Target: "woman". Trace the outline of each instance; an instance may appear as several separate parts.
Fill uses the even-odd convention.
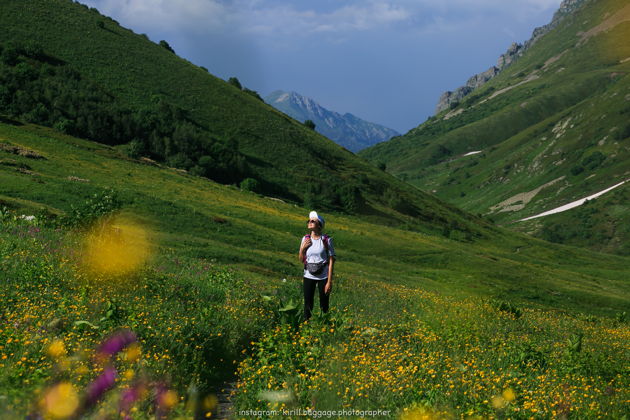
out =
[[[335,258],[335,252],[331,238],[322,233],[325,223],[323,217],[319,216],[316,211],[311,211],[307,223],[310,234],[303,236],[299,251],[299,260],[304,263],[304,312],[305,320],[308,320],[311,316],[314,304],[315,289],[319,289],[319,300],[322,313],[326,313],[329,308],[329,296],[332,290],[333,269]]]

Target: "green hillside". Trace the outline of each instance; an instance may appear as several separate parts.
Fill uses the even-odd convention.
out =
[[[561,21],[559,25],[540,39],[520,58],[495,78],[463,99],[457,106],[438,115],[401,137],[361,152],[362,156],[376,163],[386,163],[387,171],[416,186],[466,210],[491,217],[494,221],[544,237],[557,221],[551,218],[539,219],[535,227],[508,223],[552,209],[598,192],[629,178],[630,104],[630,10],[625,0],[586,1],[581,8]],[[630,213],[616,210],[613,214],[596,216],[603,223],[591,227],[592,231],[608,231],[610,235],[591,236],[590,242],[569,235],[554,238],[568,243],[583,245],[612,252],[627,253],[627,248],[620,245],[630,241],[627,230]]]
[[[387,408],[396,416],[428,410],[447,418],[473,414],[487,416],[505,413],[519,419],[554,410],[564,401],[586,417],[621,414],[628,387],[623,365],[629,330],[623,313],[629,307],[627,258],[592,253],[576,248],[554,245],[500,229],[472,243],[385,226],[339,213],[324,213],[339,254],[331,316],[295,330],[301,305],[296,249],[308,210],[146,161],[133,160],[112,147],[64,135],[50,128],[0,122],[0,208],[0,286],[2,318],[11,321],[2,328],[0,391],[8,412],[20,417],[28,410],[52,413],[69,407],[55,405],[53,397],[63,390],[73,401],[103,369],[88,356],[117,327],[131,328],[139,338],[141,356],[128,349],[116,363],[121,379],[99,407],[110,414],[122,392],[145,378],[165,378],[171,393],[184,399],[172,403],[175,414],[218,410],[213,402],[224,381],[236,381],[232,401],[240,410],[280,408],[279,392],[285,408],[341,409]],[[94,254],[107,264],[109,242],[97,238],[107,233],[110,212],[141,227],[152,243],[153,257],[137,270],[122,276],[85,270],[86,257]],[[145,418],[156,412],[148,399],[137,403],[135,418]],[[105,213],[104,225],[95,231],[85,231],[93,217]],[[126,225],[117,221],[115,245],[124,237]],[[567,386],[571,396],[547,398]],[[38,406],[32,402],[44,393],[48,397]],[[603,394],[588,389],[611,389]],[[32,222],[21,216],[37,215]]]
[[[303,204],[361,214],[366,217],[415,229],[431,227],[440,230],[454,222],[461,230],[479,233],[476,226],[481,222],[470,218],[454,208],[447,207],[366,163],[347,151],[262,102],[256,94],[220,80],[201,68],[176,56],[166,45],[159,45],[125,28],[94,10],[68,0],[39,0],[25,3],[11,0],[2,2],[0,9],[3,89],[0,93],[1,114],[14,119],[50,126],[65,133],[113,145],[125,144],[129,155],[137,158],[144,156],[225,183],[238,185],[246,179],[251,190]]]

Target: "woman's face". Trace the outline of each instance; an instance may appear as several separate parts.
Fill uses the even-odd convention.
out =
[[[308,220],[307,225],[309,230],[318,231],[320,230],[320,225],[318,221],[314,220]]]

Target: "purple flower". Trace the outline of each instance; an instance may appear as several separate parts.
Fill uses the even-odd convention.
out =
[[[146,389],[142,383],[136,383],[133,387],[124,391],[121,395],[119,402],[119,413],[125,413],[125,418],[130,418],[129,413],[135,402],[141,399],[143,392],[146,392]]]
[[[123,331],[116,332],[101,344],[98,350],[98,354],[111,356],[121,351],[125,347],[132,343],[137,341],[137,337],[132,331],[128,330],[121,330]]]
[[[104,371],[88,386],[86,394],[86,407],[89,407],[95,404],[103,395],[107,391],[114,386],[117,373],[116,368],[109,366],[104,369]]]

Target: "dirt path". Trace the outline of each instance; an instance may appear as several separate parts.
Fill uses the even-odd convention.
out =
[[[220,391],[217,395],[218,401],[217,411],[215,416],[212,417],[218,419],[229,419],[233,418],[235,414],[233,404],[230,399],[230,395],[236,386],[236,382],[226,382],[223,386]]]

